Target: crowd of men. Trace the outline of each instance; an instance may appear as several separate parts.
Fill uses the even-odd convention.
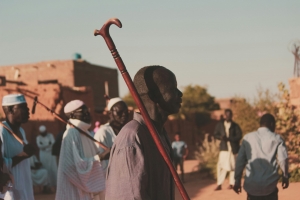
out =
[[[128,122],[128,109],[126,103],[119,97],[110,99],[107,106],[109,117],[109,122],[95,128],[95,132],[92,136],[108,148],[103,147],[81,132],[90,133],[92,119],[87,105],[82,100],[72,100],[65,105],[64,112],[72,126],[67,125],[65,130],[60,133],[55,140],[52,134],[48,132],[45,126],[39,126],[40,135],[35,139],[39,149],[39,161],[37,158],[32,144],[27,143],[25,131],[21,128],[21,124],[27,122],[29,118],[29,110],[25,98],[22,94],[11,94],[3,97],[2,104],[6,119],[0,125],[0,177],[0,199],[11,200],[34,200],[32,185],[42,186],[45,193],[56,190],[56,200],[123,200],[131,199],[154,200],[174,200],[174,181],[169,169],[154,142],[147,127],[143,117],[140,113],[135,112],[132,120]],[[238,124],[232,120],[232,111],[228,109],[224,112],[225,118],[216,125],[214,136],[220,140],[220,152],[217,167],[217,190],[222,190],[222,184],[229,170],[230,188],[237,193],[241,193],[241,182],[243,170],[246,166],[246,174],[244,182],[244,188],[248,195],[248,200],[264,199],[273,200],[278,199],[277,183],[279,176],[277,171],[278,163],[283,173],[283,188],[287,188],[289,184],[288,177],[288,162],[287,151],[283,139],[275,133],[275,118],[270,114],[266,114],[261,117],[259,130],[245,135],[242,141],[242,132]],[[184,181],[184,174],[183,163],[188,154],[187,144],[180,140],[180,133],[176,134],[175,141],[171,143],[164,128],[169,115],[178,113],[182,102],[182,93],[177,87],[176,77],[170,70],[161,66],[148,66],[140,69],[136,74],[133,81],[139,95],[151,119],[163,146],[176,167],[180,167],[182,181]]]

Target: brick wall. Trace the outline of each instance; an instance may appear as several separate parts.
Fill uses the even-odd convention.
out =
[[[104,107],[105,109],[106,103],[106,101],[103,96],[104,96],[105,92],[105,82],[109,83],[108,84],[108,88],[109,96],[112,97],[116,97],[119,95],[118,82],[118,73],[117,69],[113,69],[102,67],[97,66],[86,62],[74,62],[74,86],[90,86],[94,93],[93,99],[93,103],[97,111],[102,111]]]
[[[117,69],[113,69],[105,67],[94,65],[82,60],[67,60],[65,61],[50,61],[26,64],[3,66],[0,67],[0,76],[5,76],[7,80],[7,86],[24,85],[37,85],[39,82],[53,80],[57,80],[57,82],[63,86],[69,87],[82,86],[89,86],[93,90],[94,96],[92,97],[93,109],[100,111],[104,109],[106,105],[105,99],[102,97],[105,93],[104,84],[106,81],[108,84],[109,94],[111,97],[115,97],[119,95],[118,82],[118,73]]]

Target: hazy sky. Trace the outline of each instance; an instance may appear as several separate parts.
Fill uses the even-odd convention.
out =
[[[294,57],[288,50],[289,43],[296,39],[300,39],[300,0],[276,0],[268,1],[258,0],[240,1],[236,0],[216,1],[190,1],[167,1],[159,0],[143,1],[133,0],[129,1],[97,0],[51,0],[46,1],[36,0],[0,0],[0,65],[6,65],[28,63],[53,60],[65,60],[72,59],[72,55],[76,52],[81,53],[83,58],[88,62],[115,68],[116,65],[104,41],[101,36],[93,37],[93,29],[99,29],[109,18],[116,17],[120,19],[123,25],[122,29],[112,26],[110,31],[119,52],[132,77],[142,66],[158,64],[170,69],[176,74],[179,87],[181,88],[189,84],[197,84],[207,87],[209,93],[218,98],[230,97],[236,95],[251,97],[256,94],[256,89],[259,85],[277,92],[277,84],[282,81],[287,84],[293,73]],[[128,90],[119,73],[120,96],[126,94]]]

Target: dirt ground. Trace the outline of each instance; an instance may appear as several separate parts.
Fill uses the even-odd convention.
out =
[[[185,162],[184,166],[186,174],[185,175],[185,181],[184,185],[189,195],[192,200],[246,200],[246,194],[244,189],[241,194],[237,195],[233,190],[228,190],[227,188],[229,184],[227,181],[223,184],[223,190],[219,191],[214,191],[216,185],[216,181],[209,179],[205,178],[201,178],[197,172],[196,174],[197,168],[197,161],[193,160],[189,160]],[[300,200],[299,194],[300,182],[298,183],[291,183],[288,189],[283,190],[280,184],[278,184],[279,194],[279,200]],[[40,194],[36,194],[35,197],[36,200],[55,200],[55,194],[46,195]],[[176,189],[176,200],[182,199],[178,191]]]

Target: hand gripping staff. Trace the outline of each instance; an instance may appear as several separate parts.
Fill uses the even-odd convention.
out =
[[[122,27],[120,20],[116,18],[111,18],[106,22],[100,30],[95,30],[94,33],[95,36],[100,35],[103,37],[108,47],[111,52],[114,59],[132,95],[144,119],[154,141],[159,151],[169,168],[181,195],[184,200],[188,200],[190,199],[173,165],[171,160],[162,144],[162,143],[158,135],[157,131],[152,123],[147,111],[140,98],[135,87],[127,70],[121,58],[109,33],[109,29],[110,25],[114,24],[120,28]]]

